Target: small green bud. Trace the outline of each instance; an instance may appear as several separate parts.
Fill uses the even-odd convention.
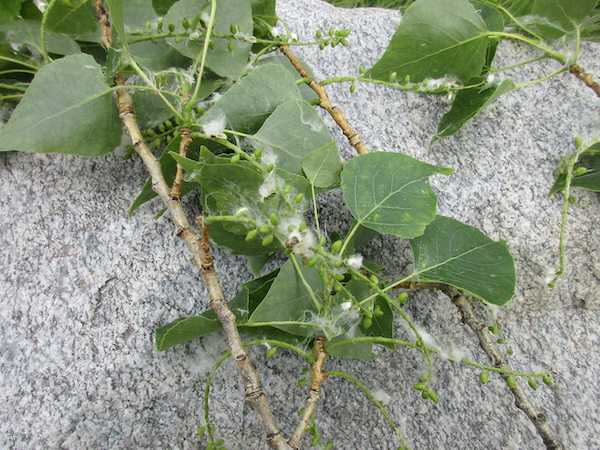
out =
[[[370,276],[370,279],[372,283],[377,284],[378,284],[379,281],[377,276],[373,274],[373,275]]]
[[[362,325],[364,329],[368,329],[371,328],[372,324],[372,319],[367,317],[365,317],[364,319],[363,317]]]
[[[200,115],[204,114],[204,109],[201,107],[199,106],[195,108],[197,114]]]
[[[275,166],[274,164],[269,164],[266,168],[265,170],[268,172],[270,172],[274,170]]]
[[[293,253],[293,249],[288,247],[286,249],[285,247],[284,253],[287,255],[291,255]]]
[[[301,408],[298,412],[298,416],[299,414],[300,416],[304,414],[305,410],[303,407],[302,410]]]
[[[262,155],[264,150],[263,148],[258,148],[260,149],[255,150],[254,155],[256,159],[260,159]]]
[[[373,312],[369,311],[370,310],[365,310],[363,314],[364,314],[365,317],[372,319],[373,317]]]
[[[308,226],[306,222],[304,221],[302,221],[299,226],[299,232],[302,232],[306,230]]]
[[[342,260],[336,260],[333,265],[334,265],[335,268],[341,268],[344,264]]]
[[[550,376],[548,375],[544,375],[542,378],[543,382],[548,386],[551,386],[553,384]]]
[[[404,293],[399,294],[397,299],[398,303],[405,303],[409,296],[410,295],[406,292],[402,292]]]
[[[405,85],[409,83],[410,81],[410,75],[407,74],[404,78],[402,84]]]
[[[308,383],[306,379],[301,379],[303,380],[299,380],[298,383],[299,386],[304,386],[308,384],[306,383]]]
[[[286,184],[283,189],[284,193],[288,194],[291,190],[291,186],[288,184]]]
[[[576,202],[576,198],[573,196],[569,196],[568,201],[571,204],[575,204]]]
[[[309,268],[314,267],[318,261],[318,259],[316,256],[312,256],[306,263],[306,266]]]
[[[160,123],[158,126],[159,131],[163,133],[166,131],[166,128],[164,123]]]
[[[497,340],[497,343],[500,344],[505,344],[505,340],[501,338]]]
[[[182,19],[182,24],[183,28],[187,30],[190,26],[190,25],[187,19],[185,18]]]
[[[315,435],[312,439],[311,444],[314,446],[316,446],[320,441],[319,437]]]
[[[479,378],[482,384],[486,384],[488,381],[489,377],[489,373],[487,371],[483,371],[479,374]]]
[[[268,359],[272,358],[276,353],[277,351],[277,347],[273,347],[267,352],[266,357]]]
[[[300,203],[304,198],[304,194],[302,193],[298,193],[294,198],[294,203]]]
[[[533,390],[537,390],[537,383],[535,379],[534,378],[530,378],[528,383],[529,385]]]
[[[323,35],[322,31],[319,28],[316,32],[316,35],[317,39],[321,39]]]
[[[497,334],[499,330],[498,329],[497,327],[493,326],[488,326],[488,330],[493,334]]]
[[[422,383],[418,383],[414,385],[413,388],[418,391],[424,391],[426,389],[426,385]]]
[[[380,308],[379,306],[376,306],[373,312],[374,316],[376,317],[380,317],[384,315],[384,313]]]
[[[340,42],[342,45],[343,46],[348,46],[349,44],[350,43],[346,39],[342,37],[341,39],[340,37]]]
[[[322,50],[325,48],[325,44],[324,43],[320,43],[322,44],[319,44],[319,49]]]
[[[360,74],[364,74],[366,71],[362,65],[360,65],[359,68],[359,72]]]
[[[151,27],[151,23],[148,19],[145,24],[147,30],[148,29]]]
[[[345,29],[337,31],[337,35],[341,37],[346,37],[350,35],[351,34],[351,30],[349,29]]]
[[[560,174],[564,174],[565,172],[565,168],[561,166],[559,168],[558,166],[557,172]]]
[[[510,355],[513,355],[514,354],[514,350],[512,348],[508,348],[510,349],[507,349],[507,353]]]
[[[580,148],[583,144],[583,142],[581,138],[577,137],[576,139],[575,137],[575,143],[576,147]]]
[[[339,39],[332,39],[330,42],[330,43],[333,49],[334,48],[339,44],[339,41],[340,43]]]
[[[342,240],[338,240],[334,242],[333,243],[331,246],[331,251],[334,253],[338,253],[341,249],[343,245],[343,241]]]
[[[212,50],[214,50],[215,44],[213,40],[210,40],[209,43],[209,48]]]
[[[239,154],[236,154],[232,156],[230,160],[230,163],[235,164],[239,162],[241,158]]]
[[[319,245],[321,246],[325,246],[326,244],[326,238],[323,236],[322,235],[319,239]]]
[[[428,374],[424,374],[420,376],[419,381],[422,383],[424,383],[428,381],[429,380],[429,376]]]
[[[344,274],[336,274],[335,273],[334,278],[339,281],[343,281],[345,278]]]
[[[231,53],[233,53],[234,49],[234,45],[233,41],[229,41],[228,47],[228,51]]]
[[[516,387],[516,381],[514,377],[510,377],[506,380],[507,382],[508,387],[512,389]]]
[[[269,234],[264,238],[262,242],[262,246],[266,247],[273,243],[274,239],[274,235],[273,234]]]
[[[236,34],[238,30],[236,26],[233,24],[230,25],[230,30],[231,34]]]
[[[169,23],[168,26],[168,28],[170,32],[174,32],[175,28],[175,27],[174,23]]]
[[[331,450],[333,447],[333,443],[332,441],[328,441],[326,444],[326,445],[325,449],[327,450]]]
[[[587,170],[588,169],[584,167],[580,167],[574,170],[574,172],[575,175],[580,175],[584,174]]]
[[[273,226],[278,226],[279,224],[279,220],[278,216],[274,213],[271,213],[269,218],[270,222]]]
[[[170,135],[166,136],[166,138],[167,142],[171,142],[173,138],[173,136]]]
[[[389,81],[393,83],[394,82],[396,81],[398,75],[397,72],[392,72],[389,77]]]
[[[206,427],[204,426],[197,428],[197,432],[196,435],[198,436],[202,436],[204,435],[206,431]]]
[[[351,84],[349,89],[350,93],[354,93],[356,89],[356,85],[357,84],[353,83]]]
[[[330,28],[328,31],[329,36],[333,37],[335,35],[335,31],[334,28]]]
[[[421,394],[422,399],[427,400],[429,397],[429,392],[427,391],[422,391]]]
[[[336,292],[340,292],[341,291],[343,287],[340,283],[336,281],[334,284],[333,288]]]
[[[270,232],[271,228],[267,225],[265,225],[267,224],[263,225],[259,228],[259,231],[261,234],[265,234]]]
[[[252,229],[254,230],[249,231],[246,236],[245,239],[246,242],[249,242],[257,238],[258,234],[258,232],[256,229]]]
[[[437,404],[438,402],[438,398],[436,393],[432,391],[431,390],[428,394],[428,398],[432,400],[433,402]]]
[[[164,21],[163,19],[159,19],[157,23],[157,28],[158,30],[162,30]]]

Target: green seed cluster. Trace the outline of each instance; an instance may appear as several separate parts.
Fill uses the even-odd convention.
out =
[[[346,38],[350,35],[351,31],[350,29],[335,30],[334,28],[330,28],[326,36],[324,38],[324,33],[320,29],[316,31],[316,38],[322,41],[319,45],[319,48],[322,50],[327,46],[335,47],[340,44],[343,46],[348,46],[349,44]]]

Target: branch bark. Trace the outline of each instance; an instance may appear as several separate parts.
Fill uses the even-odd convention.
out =
[[[468,326],[475,333],[484,352],[486,353],[494,367],[511,370],[505,359],[501,356],[493,336],[486,325],[479,320],[475,314],[471,305],[463,294],[456,289],[450,286],[446,286],[442,291],[450,298],[459,311],[462,322]],[[544,444],[548,450],[563,450],[564,447],[557,435],[548,423],[547,418],[543,411],[536,408],[527,395],[519,380],[516,380],[514,387],[509,387],[515,399],[515,405],[525,413],[535,427]],[[501,373],[499,375],[507,382],[510,375]]]
[[[569,71],[573,74],[596,93],[597,97],[600,97],[600,85],[596,82],[591,74],[584,71],[579,65],[576,64],[569,67]]]
[[[290,447],[282,435],[270,408],[257,372],[247,354],[237,329],[235,316],[229,309],[223,293],[220,281],[216,274],[211,254],[208,227],[200,220],[201,237],[192,229],[185,213],[178,194],[173,196],[165,179],[159,162],[144,141],[133,107],[132,96],[125,87],[125,81],[120,73],[115,76],[115,84],[124,88],[117,90],[117,103],[119,114],[126,132],[130,136],[134,148],[141,158],[151,177],[153,190],[159,197],[167,209],[175,228],[175,234],[186,244],[194,262],[198,267],[210,297],[209,306],[217,315],[223,327],[226,342],[234,360],[244,384],[246,402],[255,412],[266,435],[266,441],[274,449],[289,449]],[[108,49],[111,44],[111,29],[108,15],[101,0],[94,0],[98,19],[102,29],[102,42]],[[192,140],[182,132],[182,144],[179,150],[186,152]],[[183,172],[178,170],[178,174],[183,179]]]
[[[359,154],[363,154],[368,153],[368,149],[361,139],[359,135],[348,123],[342,111],[338,107],[333,105],[329,99],[327,93],[326,88],[313,79],[308,72],[302,65],[295,55],[287,45],[280,47],[281,52],[289,59],[291,63],[301,76],[310,80],[308,86],[315,91],[319,98],[319,106],[327,111],[334,120],[348,140],[351,146],[354,147]]]
[[[324,336],[318,336],[315,340],[314,347],[316,355],[316,360],[311,367],[312,371],[312,378],[303,413],[288,443],[294,449],[300,449],[302,437],[310,423],[310,420],[313,414],[319,399],[321,385],[329,375],[322,371],[323,365],[328,355],[324,350],[326,339]]]

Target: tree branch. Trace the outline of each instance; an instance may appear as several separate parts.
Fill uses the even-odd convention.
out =
[[[463,323],[470,327],[472,331],[476,334],[482,349],[486,353],[494,367],[501,368],[510,371],[510,367],[501,355],[499,351],[494,338],[488,327],[477,318],[470,303],[467,301],[465,296],[456,289],[450,286],[447,286],[441,291],[448,296],[458,309]],[[557,435],[548,423],[546,416],[542,411],[537,409],[528,397],[520,382],[516,380],[514,387],[509,387],[515,398],[515,405],[524,412],[533,424],[542,440],[548,450],[561,450],[565,448]],[[502,378],[508,383],[510,375],[503,373],[499,373]]]
[[[326,88],[313,79],[306,69],[302,65],[287,45],[280,46],[281,52],[289,59],[291,63],[301,76],[310,80],[308,86],[315,91],[319,98],[319,106],[327,111],[337,124],[350,143],[356,150],[360,154],[368,153],[368,149],[361,139],[357,132],[351,128],[340,109],[332,104],[327,95]]]
[[[309,425],[320,396],[320,389],[321,385],[329,375],[322,371],[323,365],[328,355],[324,350],[326,339],[324,336],[319,336],[315,339],[314,346],[316,356],[316,360],[312,365],[312,378],[308,394],[306,399],[304,411],[288,443],[294,449],[300,449],[303,435]]]
[[[181,190],[184,180],[185,171],[183,167],[177,162],[177,168],[176,175],[174,179],[170,195],[173,200],[181,201]],[[180,131],[181,135],[181,139],[179,149],[179,156],[186,157],[189,146],[191,145],[193,141],[191,137],[191,130],[187,128],[181,128]]]
[[[159,162],[145,143],[134,111],[132,97],[127,89],[118,89],[117,94],[117,103],[119,114],[127,134],[130,136],[134,148],[141,158],[151,177],[153,190],[159,197],[169,212],[177,235],[186,244],[193,260],[199,269],[210,296],[209,305],[217,315],[223,327],[226,342],[243,380],[248,404],[254,410],[265,433],[267,443],[274,449],[289,449],[290,447],[284,439],[271,411],[257,372],[246,353],[237,329],[235,316],[229,309],[224,297],[221,285],[214,268],[210,247],[208,228],[201,220],[198,224],[202,232],[200,238],[190,226],[179,197],[173,197],[165,179]],[[95,0],[94,4],[102,31],[102,42],[108,49],[111,44],[111,31],[108,14],[104,8],[102,0]],[[185,152],[191,141],[188,134],[186,139],[182,133],[182,147]],[[114,79],[117,86],[125,86],[124,80],[121,74],[117,74]]]
[[[594,91],[599,98],[600,96],[600,85],[596,82],[591,74],[584,71],[579,65],[575,64],[570,66],[569,69],[570,73],[574,74],[577,78],[581,80],[583,83]]]

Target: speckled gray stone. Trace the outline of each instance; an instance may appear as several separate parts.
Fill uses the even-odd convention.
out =
[[[127,209],[146,178],[140,160],[125,161],[116,153],[92,161],[63,155],[0,154],[0,268],[0,447],[15,449],[50,448],[203,448],[206,441],[194,434],[203,421],[203,388],[210,368],[225,347],[218,334],[159,354],[153,349],[152,330],[178,317],[203,312],[208,299],[185,250],[166,219],[153,220],[158,204],[144,206],[129,220]],[[439,212],[480,228],[493,239],[507,239],[519,272],[516,298],[497,313],[507,340],[516,353],[509,359],[516,371],[556,370],[554,387],[529,391],[534,402],[544,410],[569,449],[600,448],[599,314],[600,297],[599,194],[576,191],[581,201],[570,212],[567,271],[554,290],[543,282],[548,270],[557,266],[561,197],[546,198],[560,156],[573,152],[573,137],[597,137],[598,98],[571,75],[563,74],[555,79],[505,95],[455,136],[440,143],[427,155],[426,147],[448,105],[440,99],[396,92],[378,86],[361,84],[351,96],[346,85],[329,86],[330,97],[342,110],[372,150],[401,151],[434,164],[456,168],[456,174],[432,180],[439,197]],[[401,349],[372,361],[330,360],[326,368],[352,372],[388,401],[389,412],[400,425],[412,449],[535,449],[543,447],[527,418],[516,408],[503,383],[494,376],[484,388],[473,369],[436,358],[434,384],[440,403],[424,402],[412,388],[424,364],[415,351]],[[317,0],[279,0],[278,12],[301,38],[311,38],[317,28],[352,28],[349,47],[297,50],[298,54],[311,65],[318,79],[357,73],[359,64],[369,67],[379,58],[400,19],[399,12],[377,9],[341,10]],[[325,383],[317,413],[322,437],[342,449],[393,449],[398,445],[380,414],[358,389],[345,380],[331,377]],[[232,363],[227,361],[216,375],[211,401],[213,417],[229,449],[257,449],[266,447],[253,414],[243,402],[243,390]],[[266,361],[263,348],[251,350],[281,427],[289,436],[306,391],[297,385],[303,367],[297,358],[283,351]],[[486,362],[471,332],[460,323],[457,311],[443,296],[412,295],[406,308],[420,328],[426,329],[443,349],[457,348],[474,361]],[[400,274],[411,263],[405,241],[379,237],[364,253]],[[253,276],[243,260],[214,251],[226,295],[234,296],[237,285]],[[350,215],[342,212],[339,192],[328,195],[320,213],[328,231],[347,229]],[[535,56],[532,51],[514,43],[500,48],[499,61],[506,64]],[[599,45],[583,44],[581,65],[600,77]],[[517,80],[531,80],[557,69],[548,61],[516,74]],[[340,137],[343,156],[348,159],[353,154]],[[196,211],[197,198],[190,197],[187,204]],[[398,337],[408,337],[400,327]]]

